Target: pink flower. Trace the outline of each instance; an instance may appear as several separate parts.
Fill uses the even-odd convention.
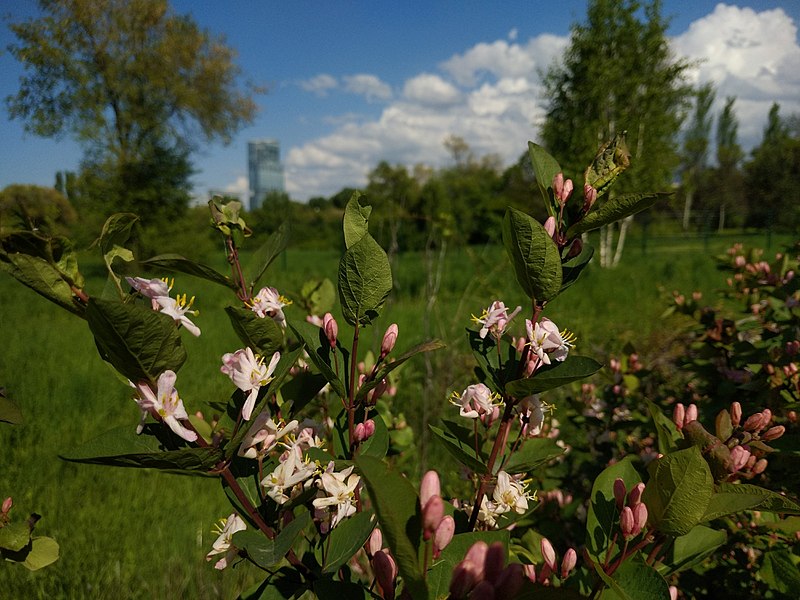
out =
[[[197,315],[198,311],[191,309],[194,299],[194,297],[187,302],[185,293],[183,296],[179,295],[174,299],[167,296],[161,296],[154,298],[154,302],[158,304],[161,312],[173,318],[178,325],[183,325],[189,332],[196,336],[200,335],[200,330],[185,314]]]
[[[161,297],[168,296],[170,289],[166,281],[157,278],[151,279],[146,279],[138,277],[126,277],[126,281],[138,292],[147,298],[154,299],[157,297]]]
[[[574,341],[573,337],[565,331],[560,333],[555,323],[544,317],[535,323],[526,319],[526,327],[530,347],[542,363],[547,365],[551,364],[551,360],[561,361],[565,360]]]
[[[211,560],[213,556],[224,553],[224,556],[215,563],[214,568],[220,570],[225,569],[228,563],[237,553],[236,547],[232,545],[231,541],[234,534],[247,528],[243,519],[233,512],[228,518],[222,521],[222,527],[217,530],[219,535],[213,544],[212,549],[206,556],[206,560]]]
[[[451,397],[450,403],[460,407],[460,415],[467,418],[475,419],[493,410],[494,406],[499,404],[500,398],[489,389],[486,385],[480,383],[467,387],[460,396],[454,392]]]
[[[509,322],[521,311],[520,305],[510,314],[508,314],[508,309],[502,301],[494,301],[489,308],[484,311],[480,317],[473,316],[473,321],[481,326],[479,334],[482,339],[486,338],[487,333],[491,333],[494,338],[499,340],[502,336]]]
[[[393,322],[387,329],[382,340],[380,358],[384,358],[394,349],[398,335],[398,325]]]
[[[268,316],[277,322],[280,326],[285,326],[285,317],[282,308],[292,303],[279,294],[276,288],[270,287],[264,287],[259,292],[251,301],[250,307],[259,317],[263,318]]]
[[[142,419],[137,429],[137,435],[142,432],[147,415],[150,414],[167,424],[175,434],[190,442],[194,442],[197,438],[197,434],[183,426],[179,420],[188,419],[188,415],[184,407],[183,403],[174,387],[176,375],[173,371],[167,370],[158,377],[157,384],[157,390],[155,394],[147,382],[141,382],[137,384],[131,384],[136,390],[137,394],[136,401],[142,412]]]
[[[248,396],[242,409],[242,418],[246,420],[250,419],[257,397],[260,388],[268,384],[273,379],[272,375],[280,358],[280,352],[275,352],[268,366],[264,366],[264,360],[260,355],[255,355],[249,347],[232,353],[226,353],[222,358],[223,365],[220,370],[230,378],[238,388],[244,392],[249,392]]]

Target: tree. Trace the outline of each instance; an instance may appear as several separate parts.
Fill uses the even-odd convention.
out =
[[[26,131],[45,137],[71,136],[83,145],[86,151],[84,170],[100,166],[115,194],[123,194],[127,188],[117,188],[116,181],[137,187],[130,198],[122,198],[124,204],[158,192],[151,186],[163,184],[165,177],[157,173],[163,166],[173,174],[181,170],[184,179],[176,182],[178,191],[186,187],[191,169],[187,156],[198,140],[228,142],[238,129],[253,118],[256,108],[249,92],[240,90],[237,83],[240,70],[234,63],[235,51],[186,16],[173,14],[166,0],[40,0],[41,17],[9,26],[18,40],[7,48],[26,70],[17,93],[6,98],[10,117],[25,121]],[[178,194],[168,200],[186,204],[186,195]]]
[[[632,157],[631,166],[615,187],[618,193],[662,189],[670,184],[680,160],[675,140],[685,115],[685,108],[692,92],[685,80],[689,62],[672,56],[666,34],[668,23],[661,15],[661,2],[657,0],[643,3],[633,0],[590,0],[586,23],[573,25],[570,43],[560,64],[549,69],[544,80],[548,104],[542,131],[543,144],[552,155],[559,157],[565,176],[573,178],[581,190],[583,171],[592,160],[601,144],[625,130]],[[622,232],[631,221],[627,220],[621,226]]]
[[[742,188],[742,175],[739,169],[739,164],[743,157],[743,152],[738,142],[738,120],[734,112],[735,97],[728,97],[724,108],[718,120],[716,140],[717,144],[717,156],[718,168],[715,187],[717,191],[716,203],[719,210],[718,228],[721,232],[725,227],[727,208],[731,206],[740,208],[744,198],[741,192]]]
[[[684,138],[682,165],[682,185],[685,196],[683,218],[683,230],[688,230],[691,218],[691,212],[694,196],[697,190],[700,177],[707,167],[709,142],[712,123],[710,112],[715,96],[712,84],[706,84],[698,89],[695,95],[694,110],[690,124]]]
[[[31,185],[12,184],[0,191],[0,234],[18,230],[36,231],[41,230],[49,234],[67,234],[69,228],[76,220],[75,210],[65,196],[57,190],[53,188]]]

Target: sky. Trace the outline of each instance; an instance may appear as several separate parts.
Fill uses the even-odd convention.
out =
[[[540,74],[559,57],[568,44],[571,24],[585,20],[587,0],[480,2],[476,0],[318,1],[172,0],[176,13],[189,13],[203,27],[224,38],[236,51],[244,79],[267,90],[255,98],[260,109],[253,123],[241,129],[229,145],[203,143],[192,157],[197,172],[192,179],[195,197],[204,202],[210,189],[247,195],[247,141],[266,138],[279,140],[287,191],[294,200],[333,195],[344,187],[365,185],[368,172],[383,159],[393,164],[443,166],[451,161],[443,142],[451,134],[464,138],[475,155],[496,154],[505,166],[513,163],[537,137],[546,106]],[[771,104],[779,102],[782,116],[800,112],[800,0],[745,0],[723,3],[700,0],[663,0],[663,14],[672,20],[668,33],[674,54],[697,62],[689,73],[692,84],[713,83],[717,88],[715,112],[719,113],[727,96],[735,96],[740,143],[747,152],[759,143]],[[11,121],[4,103],[0,108],[0,189],[12,183],[53,184],[56,170],[78,170],[83,149],[69,139],[44,139],[25,132],[21,121]],[[34,18],[39,10],[33,0],[0,4],[0,99],[16,93],[23,70],[5,48],[14,40],[7,23]]]

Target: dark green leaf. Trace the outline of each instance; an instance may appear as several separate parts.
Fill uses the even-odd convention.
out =
[[[581,220],[570,226],[567,232],[567,238],[576,237],[583,233],[623,219],[648,208],[660,200],[665,200],[674,194],[671,192],[659,192],[655,193],[645,193],[631,194],[610,199],[598,209],[589,213]]]
[[[555,209],[552,202],[552,183],[555,176],[562,171],[557,161],[541,146],[530,141],[528,144],[529,151],[529,155],[539,189],[545,202],[547,211],[550,216],[556,216]]]
[[[426,584],[418,562],[418,554],[421,537],[421,518],[418,497],[416,492],[409,481],[397,471],[390,470],[383,461],[369,456],[357,456],[355,460],[356,467],[363,478],[377,515],[381,530],[397,563],[400,576],[404,579],[406,588],[413,598],[424,598],[428,596]]]
[[[302,409],[312,400],[314,399],[327,383],[326,379],[321,374],[313,373],[306,371],[301,371],[285,384],[281,389],[281,395],[284,401],[291,401],[291,406],[289,417],[297,417]]]
[[[590,357],[569,355],[563,362],[555,362],[550,365],[546,365],[537,370],[530,378],[516,380],[506,384],[506,391],[509,395],[520,398],[550,390],[585,378],[599,371],[604,366]]]
[[[463,560],[470,547],[478,541],[482,541],[490,545],[496,542],[502,543],[507,556],[510,536],[507,530],[491,531],[462,533],[454,536],[451,541],[434,563],[427,575],[427,581],[430,600],[434,600],[448,597],[450,584],[455,566]]]
[[[467,329],[468,340],[479,369],[484,375],[482,382],[494,392],[499,394],[503,394],[506,369],[516,374],[516,349],[512,353],[509,347],[509,361],[501,367],[497,347],[497,342],[493,336],[489,335],[482,339],[478,331]]]
[[[343,227],[345,242],[345,247],[348,249],[360,241],[368,232],[368,221],[372,210],[371,206],[360,206],[359,199],[362,193],[355,191],[352,195],[346,206],[343,221]]]
[[[31,540],[31,547],[22,565],[32,571],[45,567],[55,562],[59,557],[59,545],[53,538],[43,537],[33,537]]]
[[[303,341],[307,350],[310,360],[331,385],[335,393],[341,398],[346,398],[347,394],[344,384],[331,367],[329,360],[330,353],[326,351],[320,339],[321,328],[305,322],[291,323],[290,321],[289,326],[298,338]]]
[[[610,544],[619,517],[613,493],[613,487],[615,479],[622,478],[628,491],[642,480],[631,462],[635,459],[629,455],[617,463],[608,467],[596,478],[592,488],[590,504],[587,517],[586,546],[590,557],[596,562],[600,562],[604,559],[606,550]]]
[[[656,430],[659,454],[669,454],[677,449],[677,441],[683,439],[673,421],[666,416],[656,404],[647,399],[647,405]]]
[[[678,537],[670,547],[668,552],[659,571],[666,577],[674,573],[688,569],[701,562],[727,541],[727,535],[725,531],[719,531],[698,524],[686,534]]]
[[[364,600],[368,598],[379,598],[375,594],[371,594],[364,586],[354,582],[335,579],[327,577],[323,578],[315,579],[313,583],[313,596],[305,596],[296,599],[299,600]]]
[[[597,564],[596,569],[609,587],[599,596],[603,600],[670,600],[669,587],[665,579],[651,566],[646,564],[639,558],[627,559],[610,577],[605,575]]]
[[[58,269],[41,258],[17,253],[10,254],[0,253],[0,268],[8,273],[22,283],[50,301],[79,316],[83,316],[84,308],[76,302],[70,285],[63,278]]]
[[[800,505],[787,497],[767,489],[751,484],[722,483],[718,487],[716,492],[711,497],[702,520],[708,521],[746,510],[756,510],[786,514],[800,515]]]
[[[236,532],[230,541],[234,546],[246,552],[247,557],[263,569],[273,569],[281,562],[303,530],[312,522],[311,516],[308,511],[304,511],[284,527],[282,531],[272,541],[259,531],[251,529]]]
[[[558,249],[550,236],[538,222],[523,212],[509,207],[503,221],[502,237],[506,249],[515,271],[517,280],[528,297],[539,303],[549,301],[559,293],[562,283],[562,267]]]
[[[128,242],[131,236],[133,227],[140,218],[132,213],[115,213],[106,220],[103,226],[100,236],[96,242],[102,253],[106,255],[116,247],[124,247]]]
[[[800,590],[800,571],[795,563],[791,551],[784,549],[772,550],[764,553],[762,565],[758,573],[761,579],[771,588],[785,594],[793,594]]]
[[[346,519],[339,523],[330,533],[330,540],[326,544],[327,549],[322,573],[334,573],[352,557],[366,542],[375,527],[375,519],[372,511],[364,511]]]
[[[186,352],[182,345],[181,337],[173,319],[166,315],[144,307],[91,298],[86,310],[86,318],[102,358],[113,365],[122,375],[135,382],[146,380],[154,384],[160,374],[167,370],[178,371],[186,359]]]
[[[393,371],[404,364],[408,360],[416,355],[424,352],[428,352],[444,348],[445,344],[439,340],[432,340],[422,343],[408,350],[390,362],[384,362],[379,368],[374,378],[364,384],[360,387],[355,399],[359,401],[366,397],[367,393],[376,387],[380,381],[386,377]]]
[[[555,439],[547,438],[530,438],[523,443],[511,456],[503,469],[510,474],[525,473],[530,472],[546,464],[550,461],[560,456],[564,453],[564,449],[558,446]]]
[[[289,221],[284,221],[274,233],[270,234],[266,240],[253,254],[246,266],[244,272],[245,280],[253,291],[257,283],[272,263],[288,246],[290,234],[290,225]]]
[[[627,132],[623,131],[605,144],[599,149],[593,161],[587,168],[584,174],[585,183],[595,188],[598,193],[598,197],[604,194],[619,175],[630,166],[630,153],[627,147],[625,137]]]
[[[338,275],[338,288],[343,317],[351,325],[368,325],[378,316],[379,312],[392,288],[392,276],[387,254],[369,234],[365,234],[361,239],[348,248],[340,261]]]
[[[443,443],[446,450],[456,459],[470,469],[476,472],[485,472],[486,466],[479,456],[476,455],[472,442],[459,438],[452,434],[430,424],[429,428],[439,441]]]
[[[253,351],[268,359],[277,351],[282,348],[284,339],[283,329],[272,318],[259,316],[251,310],[243,308],[230,306],[225,308],[234,330],[237,335],[246,347],[250,347]]]
[[[176,254],[162,254],[141,262],[141,265],[149,269],[170,272],[179,272],[194,276],[235,290],[236,286],[230,278],[220,273],[211,267],[196,262]]]
[[[581,272],[587,267],[593,256],[594,252],[594,248],[587,244],[582,247],[581,252],[576,256],[562,263],[562,283],[560,292],[562,292],[572,285],[577,279]]]
[[[327,278],[306,281],[303,285],[300,292],[302,306],[309,314],[322,315],[332,310],[336,299],[336,289],[331,280]]]
[[[651,462],[648,468],[650,476],[641,500],[648,506],[649,524],[661,533],[677,536],[684,535],[703,520],[713,492],[713,476],[697,445],[664,456]]]

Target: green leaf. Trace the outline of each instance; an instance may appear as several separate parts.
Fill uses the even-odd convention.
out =
[[[314,365],[331,385],[335,393],[342,399],[348,397],[344,384],[331,367],[328,358],[329,354],[320,340],[321,332],[321,328],[305,322],[293,323],[289,322],[289,327],[304,343],[310,359]]]
[[[641,479],[633,464],[634,457],[629,455],[602,471],[595,480],[592,488],[591,499],[586,522],[586,546],[589,556],[596,562],[602,562],[615,531],[619,516],[616,507],[613,491],[614,479],[622,478],[628,490],[632,489]]]
[[[258,282],[272,263],[288,246],[290,235],[290,221],[284,221],[275,232],[269,235],[265,242],[255,251],[244,269],[244,274],[246,282],[250,285],[252,291]]]
[[[594,252],[594,248],[586,243],[582,248],[580,253],[576,256],[567,260],[562,263],[562,285],[559,293],[563,292],[575,282],[582,271],[587,267],[593,256]]]
[[[559,293],[562,282],[562,267],[558,249],[550,236],[538,222],[523,212],[510,207],[506,212],[503,223],[502,235],[504,244],[515,271],[517,280],[528,297],[539,303],[550,301]]]
[[[10,523],[0,528],[0,549],[14,552],[18,552],[27,546],[31,539],[31,530],[29,526],[26,522]]]
[[[0,422],[4,422],[12,424],[20,424],[23,420],[22,414],[18,406],[13,402],[5,397],[0,390]]]
[[[356,467],[363,478],[377,515],[381,530],[397,563],[400,576],[404,579],[406,588],[413,598],[424,598],[428,596],[426,583],[418,562],[418,554],[421,537],[421,518],[418,497],[416,492],[409,481],[397,471],[391,470],[381,460],[367,456],[356,456],[355,461]]]
[[[448,597],[450,584],[455,566],[463,560],[470,547],[478,541],[482,541],[490,545],[497,542],[502,543],[507,556],[510,537],[508,529],[500,531],[470,532],[455,535],[428,572],[427,579],[430,600],[434,600]]]
[[[135,434],[132,427],[124,426],[113,429],[61,455],[62,459],[71,462],[105,465],[120,467],[149,468],[188,473],[198,475],[207,475],[224,457],[222,449],[210,447],[180,447],[184,442],[162,424],[147,424],[142,435]]]
[[[303,285],[300,292],[301,300],[301,305],[306,309],[309,314],[322,315],[332,310],[336,299],[336,289],[331,280],[327,278],[306,281]]]
[[[273,569],[281,562],[303,530],[312,522],[311,516],[308,511],[304,511],[284,527],[282,531],[272,540],[268,538],[260,531],[249,529],[237,532],[232,536],[231,543],[236,547],[246,552],[247,557],[263,569]]]
[[[509,395],[519,398],[541,393],[585,378],[599,371],[603,365],[588,357],[570,355],[562,362],[555,362],[550,365],[545,365],[538,370],[529,378],[521,379],[510,382],[506,385],[506,391]]]
[[[648,506],[649,523],[660,533],[677,536],[684,535],[703,520],[713,492],[713,476],[697,445],[672,453],[652,461],[648,468],[650,476],[641,500]]]
[[[628,216],[635,214],[650,207],[658,201],[665,200],[674,194],[671,192],[658,192],[654,193],[642,193],[626,195],[610,199],[598,209],[591,212],[582,219],[570,226],[567,232],[567,238],[576,237],[583,233],[623,219]]]
[[[228,277],[220,273],[211,267],[191,260],[177,254],[162,254],[141,262],[141,265],[148,269],[165,271],[170,272],[179,272],[193,276],[236,290],[236,284]]]
[[[338,282],[339,295],[343,317],[351,326],[370,324],[378,315],[392,287],[392,275],[387,255],[370,234],[365,234],[362,238],[347,249],[339,263]]]
[[[370,593],[368,589],[364,586],[354,582],[335,579],[328,577],[315,579],[313,583],[313,595],[299,597],[297,600],[365,600],[368,598],[378,598],[378,596]]]
[[[330,541],[326,542],[327,550],[322,573],[334,573],[352,557],[365,543],[375,527],[375,519],[372,511],[364,511],[342,521],[330,532]]]
[[[135,259],[133,253],[125,247],[129,240],[133,227],[139,219],[134,213],[117,213],[110,216],[104,224],[100,236],[96,242],[100,249],[109,274],[122,295],[121,278],[114,272],[113,263],[115,259],[119,258],[126,262],[131,262]]]
[[[34,291],[50,301],[79,316],[83,316],[84,308],[75,301],[70,284],[64,280],[59,270],[43,259],[25,254],[15,253],[8,254],[4,252],[0,254],[0,268]]]
[[[504,470],[510,474],[525,473],[531,472],[563,454],[565,450],[558,446],[555,439],[547,438],[530,438],[523,443],[511,456],[505,466]]]
[[[404,364],[406,361],[420,353],[433,351],[447,347],[441,340],[432,340],[422,343],[406,351],[390,362],[384,362],[379,368],[374,378],[364,384],[360,387],[355,399],[358,401],[366,397],[367,393],[376,387],[382,379],[386,377],[393,371]]]
[[[698,564],[710,555],[728,539],[725,531],[719,531],[698,524],[686,534],[676,538],[670,548],[659,570],[664,577],[688,569]]]
[[[359,455],[371,456],[382,460],[388,452],[390,440],[387,427],[383,419],[379,413],[375,413],[372,417],[375,427],[374,434],[359,447]]]
[[[437,439],[443,443],[446,450],[456,459],[470,469],[476,472],[486,472],[486,466],[481,457],[476,455],[473,444],[471,440],[472,432],[459,426],[458,429],[462,430],[464,435],[458,436],[429,424],[430,431],[435,435]]]
[[[31,538],[31,548],[22,564],[27,568],[32,571],[45,567],[55,562],[59,557],[59,545],[55,540],[49,537],[41,536]]]
[[[762,565],[758,573],[759,577],[773,589],[785,594],[789,594],[796,593],[800,586],[800,571],[794,561],[791,552],[785,549],[766,551],[763,557]]]
[[[371,206],[361,206],[359,200],[361,193],[355,190],[346,206],[343,221],[343,228],[346,248],[349,249],[363,238],[368,232],[368,221],[372,210]]]
[[[325,377],[319,374],[304,370],[298,373],[283,385],[281,389],[281,396],[284,402],[291,401],[291,406],[288,417],[297,417],[302,409],[312,400],[314,399],[327,383]],[[283,406],[282,411],[287,410]]]
[[[117,302],[91,298],[86,309],[86,318],[102,358],[113,365],[115,369],[130,380],[135,382],[146,380],[154,384],[160,374],[167,370],[178,371],[185,361],[187,356],[177,327],[171,317],[144,307]]]
[[[627,132],[623,131],[621,134],[617,134],[613,139],[605,143],[598,151],[593,161],[587,168],[584,174],[585,183],[595,188],[600,196],[607,192],[609,188],[616,178],[630,166],[630,153],[627,147],[625,137]]]
[[[250,347],[253,351],[268,359],[283,347],[284,337],[283,329],[270,317],[261,318],[253,310],[237,307],[229,306],[224,309],[230,320],[234,331],[246,347]]]
[[[658,447],[659,454],[668,454],[678,449],[677,442],[683,438],[672,420],[666,416],[656,404],[647,399],[647,405],[656,430]]]
[[[555,208],[552,201],[553,195],[551,194],[553,178],[562,171],[558,163],[544,148],[539,145],[529,141],[528,145],[531,162],[535,175],[536,180],[550,216],[556,216]]]
[[[639,557],[626,560],[610,577],[604,574],[600,566],[595,564],[595,568],[609,587],[600,596],[601,600],[670,600],[669,587],[665,579],[652,567],[644,563]]]
[[[800,505],[794,501],[773,491],[750,484],[721,483],[718,487],[716,492],[711,497],[702,520],[708,521],[746,510],[755,510],[785,514],[800,515]]]
[[[467,334],[470,346],[479,368],[485,376],[483,382],[495,393],[502,394],[504,390],[505,368],[512,372],[516,373],[516,351],[509,357],[509,361],[502,368],[500,364],[500,358],[497,351],[497,343],[494,337],[489,335],[481,339],[478,331],[467,329]]]

